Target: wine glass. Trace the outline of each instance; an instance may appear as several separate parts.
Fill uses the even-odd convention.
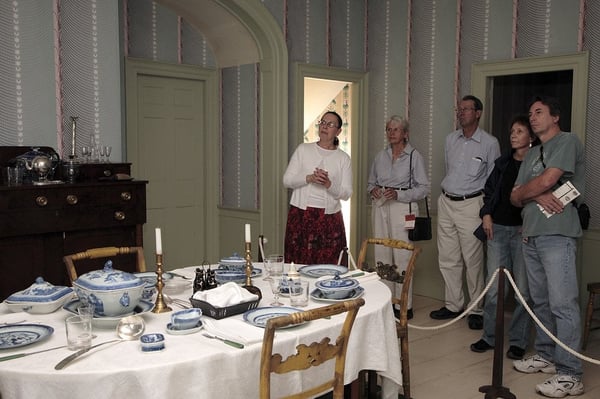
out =
[[[265,275],[263,278],[264,281],[271,281],[273,280],[270,274],[271,274],[271,262],[268,261],[268,259],[264,259],[263,265],[265,270]]]
[[[84,162],[89,163],[90,151],[90,147],[85,145],[81,147],[81,152],[83,159],[84,157]]]
[[[110,162],[109,159],[112,149],[112,146],[107,146],[109,145],[105,146],[104,147],[105,157],[105,162],[108,163]]]
[[[274,278],[269,281],[272,293],[274,294],[274,298],[272,303],[269,304],[272,306],[281,306],[284,304],[283,303],[279,301],[279,297],[281,289],[281,278]]]
[[[99,151],[100,159],[100,163],[105,163],[105,156],[106,146],[100,145],[99,146]]]

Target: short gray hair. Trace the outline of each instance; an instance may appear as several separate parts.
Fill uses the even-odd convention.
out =
[[[409,130],[409,123],[406,119],[401,117],[397,115],[392,115],[388,120],[386,123],[386,127],[391,122],[395,122],[399,123],[401,127],[404,132],[408,132]]]

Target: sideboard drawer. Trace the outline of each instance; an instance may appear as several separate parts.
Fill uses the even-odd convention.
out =
[[[5,237],[63,231],[136,225],[145,223],[146,218],[145,205],[145,182],[115,182],[94,184],[68,185],[37,187],[33,189],[3,191],[0,209],[0,237]]]

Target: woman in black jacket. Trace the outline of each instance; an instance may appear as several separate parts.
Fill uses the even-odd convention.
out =
[[[483,239],[487,240],[487,279],[501,266],[510,271],[523,297],[529,302],[529,292],[521,245],[522,240],[521,233],[522,222],[521,210],[510,203],[510,195],[522,161],[531,146],[536,144],[536,138],[531,129],[527,116],[521,114],[512,120],[510,137],[511,151],[498,158],[495,162],[495,167],[486,182],[484,190],[484,204],[479,212],[482,220]],[[530,318],[518,298],[509,329],[509,349],[506,355],[512,359],[522,359],[529,339],[531,327]],[[471,345],[471,351],[482,352],[493,349],[495,344],[495,329],[497,294],[497,284],[493,284],[486,295],[484,307],[484,323],[482,339]]]

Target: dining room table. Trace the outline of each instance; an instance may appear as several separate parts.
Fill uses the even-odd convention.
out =
[[[248,322],[242,313],[219,319],[202,316],[203,326],[188,334],[182,334],[168,329],[172,312],[154,313],[148,308],[139,313],[145,321],[145,333],[162,333],[165,338],[164,350],[147,352],[141,351],[140,340],[115,342],[92,349],[61,370],[55,370],[55,364],[73,352],[65,347],[0,362],[0,395],[1,399],[20,398],[83,398],[90,399],[113,398],[144,399],[157,397],[174,398],[196,397],[207,398],[258,398],[260,381],[259,372],[264,329]],[[360,308],[349,339],[344,377],[345,385],[357,380],[360,370],[375,370],[381,376],[383,398],[396,398],[402,382],[400,357],[390,291],[377,275],[357,272],[354,276],[364,290],[360,295],[365,299],[365,305]],[[4,303],[0,303],[0,327],[15,323],[51,326],[53,330],[49,337],[28,346],[0,349],[0,357],[21,353],[28,353],[66,345],[65,320],[73,311],[66,306],[48,314],[31,314],[23,312],[11,312]],[[346,314],[340,314],[327,319],[320,319],[275,332],[274,350],[285,357],[294,353],[298,344],[319,341],[325,336],[336,339]],[[277,397],[302,390],[331,378],[330,371],[324,372],[322,367],[329,367],[328,363],[300,372],[294,372],[281,375],[272,374],[272,396]],[[196,266],[171,270],[173,279],[184,279],[190,283],[181,292],[163,293],[164,302],[175,311],[189,306]],[[106,341],[118,339],[112,319],[106,320],[94,318],[92,345]],[[263,292],[258,308],[268,307],[274,297],[262,274],[263,264],[255,261],[254,268],[258,272],[251,282]],[[307,306],[300,310],[325,306],[334,301],[311,295]],[[203,332],[244,344],[242,349],[227,344],[219,340],[206,337]],[[317,278],[302,276],[308,280],[312,292]],[[289,298],[281,296],[282,303],[289,307]],[[291,266],[286,263],[285,272]]]

